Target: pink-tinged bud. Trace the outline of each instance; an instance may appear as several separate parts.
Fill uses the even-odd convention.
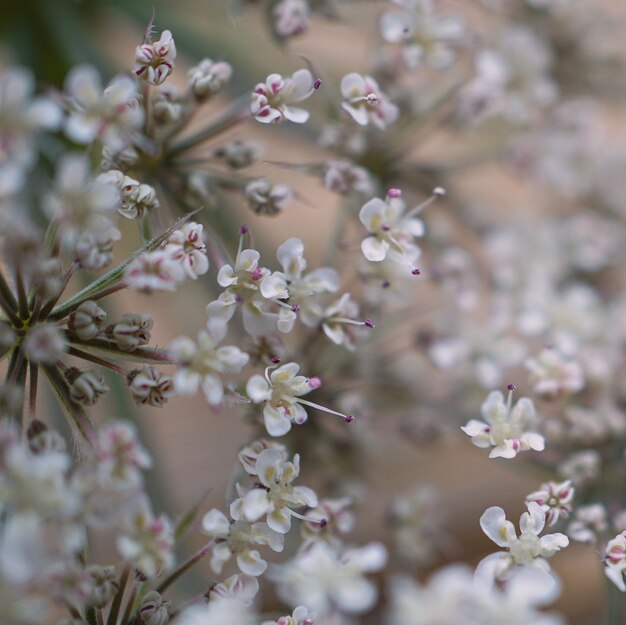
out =
[[[513,384],[508,384],[506,388],[507,388],[508,391],[514,391],[516,390],[516,386]]]
[[[364,325],[369,328],[374,328],[375,326],[375,324],[371,319],[367,319],[364,321]]]
[[[421,271],[418,267],[412,269],[411,274],[415,276],[420,275],[421,275]]]
[[[301,310],[301,306],[298,304],[291,306],[291,311],[296,313],[300,311]]]
[[[318,80],[317,78],[313,84],[313,89],[317,90],[321,87],[322,83],[323,82],[319,79]]]
[[[328,524],[328,520],[326,518],[322,518],[319,523],[321,528],[326,528]]]
[[[402,196],[402,192],[400,189],[396,188],[390,188],[387,193],[387,197],[391,199],[399,198]]]
[[[280,358],[274,357],[271,360],[272,364],[279,364],[281,362]]]
[[[352,415],[346,415],[346,416],[344,419],[345,423],[352,423],[355,419],[356,418]]]
[[[309,379],[308,384],[312,389],[316,389],[321,387],[322,383],[321,379],[318,377],[314,377]]]
[[[248,233],[249,229],[247,225],[245,224],[244,224],[240,227],[239,231],[240,235],[244,235]]]

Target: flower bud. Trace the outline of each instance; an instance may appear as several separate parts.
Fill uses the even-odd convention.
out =
[[[245,188],[245,194],[251,208],[256,214],[265,215],[275,215],[281,212],[284,207],[292,198],[292,191],[287,186],[280,184],[274,184],[266,178],[260,178],[249,183]]]
[[[169,621],[169,614],[168,610],[170,602],[163,599],[157,591],[150,591],[144,596],[142,604],[138,611],[141,621],[145,625],[166,625]]]
[[[104,331],[104,323],[107,316],[106,312],[93,301],[86,301],[79,306],[69,317],[68,326],[69,330],[82,340],[90,340],[96,337]]]
[[[65,440],[57,431],[49,429],[46,424],[38,420],[32,421],[27,430],[28,445],[31,451],[35,454],[43,454],[53,452],[64,452],[66,448]]]
[[[114,243],[121,238],[121,234],[117,228],[112,227],[101,232],[83,232],[80,236],[76,244],[74,252],[76,260],[79,264],[81,268],[88,270],[100,270],[112,262],[112,251]]]
[[[148,314],[126,313],[120,317],[119,321],[107,329],[107,333],[122,351],[132,351],[138,347],[147,344],[150,340],[150,331],[153,325],[153,320]]]
[[[152,108],[154,119],[161,124],[169,124],[180,121],[185,111],[185,100],[179,92],[170,87],[164,87],[155,93],[152,98]]]
[[[215,62],[210,59],[204,59],[200,63],[189,70],[188,75],[189,88],[198,99],[205,99],[221,91],[231,77],[233,72],[232,67],[228,62]]]
[[[72,367],[66,370],[65,376],[70,385],[70,397],[76,403],[83,406],[89,406],[94,405],[103,394],[108,392],[109,388],[100,372],[96,371],[81,372],[77,369]]]
[[[174,394],[173,378],[150,366],[142,371],[133,371],[128,377],[130,390],[134,400],[139,404],[159,407],[167,403],[168,398]]]
[[[60,293],[64,286],[63,267],[59,258],[51,258],[40,261],[34,269],[32,279],[34,288],[37,288],[40,294],[44,298],[54,298]]]
[[[60,328],[53,324],[42,324],[34,327],[28,331],[23,342],[23,347],[25,355],[30,361],[38,363],[54,363],[59,360],[67,349],[67,344],[64,336]]]
[[[86,570],[91,578],[92,584],[89,596],[87,600],[88,605],[98,608],[104,608],[113,598],[118,590],[118,584],[116,579],[115,566],[108,566],[90,565]]]
[[[228,166],[234,169],[241,169],[252,165],[262,155],[263,151],[261,144],[252,140],[235,140],[218,149],[215,153],[215,156],[224,160]]]
[[[169,30],[165,30],[158,41],[154,43],[145,43],[137,47],[135,53],[135,64],[134,72],[136,76],[141,77],[149,83],[156,86],[162,84],[172,72],[174,68],[174,62],[177,53],[173,37]]]

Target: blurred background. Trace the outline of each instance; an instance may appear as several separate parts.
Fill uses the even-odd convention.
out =
[[[3,0],[0,24],[0,63],[31,66],[43,88],[59,89],[70,67],[86,62],[96,65],[107,78],[132,68],[134,52],[155,9],[155,30],[171,29],[179,49],[172,84],[184,87],[187,69],[205,57],[229,61],[236,70],[228,91],[206,107],[207,120],[232,97],[248,92],[271,71],[286,74],[309,64],[324,84],[311,102],[312,122],[305,127],[265,127],[250,120],[223,138],[255,138],[265,143],[265,156],[252,172],[289,185],[298,192],[293,202],[276,218],[258,217],[236,198],[213,210],[228,210],[227,224],[248,223],[269,264],[277,245],[292,235],[302,238],[311,268],[324,263],[341,214],[342,198],[330,192],[314,177],[279,164],[315,163],[333,157],[333,150],[320,145],[325,111],[339,98],[337,83],[347,72],[387,71],[377,21],[390,4],[381,0],[337,1],[333,16],[313,15],[308,32],[287,41],[273,37],[262,2],[227,2],[219,0]],[[546,478],[539,465],[488,460],[457,428],[478,413],[485,391],[436,368],[424,354],[424,345],[436,322],[457,306],[457,299],[427,275],[415,283],[413,298],[376,325],[385,342],[381,354],[404,384],[414,387],[409,407],[385,409],[379,402],[364,406],[364,415],[348,431],[336,431],[337,440],[350,442],[303,456],[303,482],[327,493],[333,486],[323,466],[326,453],[344,454],[350,479],[340,489],[355,497],[357,521],[353,542],[383,539],[393,555],[389,569],[406,570],[424,579],[434,567],[460,560],[475,564],[494,548],[479,528],[478,519],[487,506],[500,505],[514,521],[523,510],[523,498]],[[385,135],[361,162],[371,166],[384,188],[387,179],[412,185],[412,202],[425,199],[433,185],[444,179],[449,195],[425,214],[428,231],[424,254],[436,256],[438,243],[451,238],[482,262],[482,234],[488,226],[523,222],[539,239],[547,222],[557,221],[571,209],[521,166],[515,171],[500,150],[508,129],[497,124],[486,129],[451,124],[446,104],[402,131],[402,168],[396,168],[392,146],[398,135]],[[228,410],[212,411],[202,397],[177,397],[162,409],[135,408],[120,395],[99,417],[135,412],[156,466],[149,477],[154,504],[175,518],[202,500],[204,508],[221,507],[232,486],[237,452],[257,431]],[[601,109],[587,138],[597,154],[615,153],[625,146],[624,73],[626,5],[622,0],[587,0],[577,3],[603,18],[579,33],[590,51],[588,59],[578,59],[563,36],[555,65],[562,96],[589,98]],[[430,68],[403,78],[417,111],[436,95],[472,75],[472,50],[496,33],[503,18],[515,17],[516,1],[489,6],[477,1],[442,0],[443,10],[462,18],[472,36],[445,78]],[[574,623],[597,623],[603,605],[603,578],[597,546],[573,545],[554,559],[554,567],[563,580],[564,593],[557,607]],[[186,302],[200,300],[195,284],[185,284],[179,293],[179,306],[173,297],[124,294],[126,310],[151,313],[155,320],[154,337],[161,346],[205,323],[204,303],[192,308]],[[414,533],[428,555],[425,565],[415,566],[395,549],[391,508],[397,497],[417,492],[424,520],[416,513]],[[184,583],[202,590],[213,578],[207,564]],[[523,368],[506,373],[525,395]],[[356,268],[344,267],[348,282],[356,277]],[[202,543],[191,538],[186,548],[189,554]],[[375,163],[371,153],[385,156],[386,164]],[[298,441],[307,445],[306,425]],[[326,356],[342,359],[339,348]],[[359,245],[349,237],[339,245]],[[315,413],[311,420],[326,420],[327,416]],[[380,622],[375,614],[361,622]],[[320,427],[338,430],[334,423]],[[360,358],[368,358],[367,344]]]

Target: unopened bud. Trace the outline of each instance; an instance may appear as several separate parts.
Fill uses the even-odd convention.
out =
[[[28,331],[24,340],[23,345],[25,355],[30,361],[38,363],[54,363],[58,361],[67,350],[68,347],[64,336],[60,328],[53,324],[42,324],[36,326]]]
[[[118,322],[107,328],[107,333],[115,342],[119,348],[124,351],[132,351],[138,347],[148,344],[151,336],[150,331],[153,326],[153,320],[148,314],[126,313],[121,316]]]
[[[96,404],[98,400],[104,393],[108,392],[109,388],[100,372],[94,371],[81,372],[75,368],[70,368],[65,371],[65,376],[70,386],[70,397],[76,403],[83,406],[90,406]]]
[[[79,306],[75,311],[71,313],[68,323],[68,329],[77,336],[80,340],[90,340],[96,337],[103,332],[107,315],[105,311],[101,308],[93,301],[86,301]]]
[[[138,612],[141,622],[145,625],[166,625],[169,621],[169,606],[170,602],[163,599],[157,591],[149,591],[144,597]]]
[[[93,607],[101,609],[105,607],[113,598],[118,590],[118,583],[116,579],[115,566],[109,566],[89,565],[86,570],[90,577],[92,582],[92,586],[87,600],[87,604]]]
[[[134,371],[129,374],[128,378],[130,390],[134,400],[139,404],[158,407],[163,406],[174,393],[174,386],[172,377],[161,372],[153,367],[148,367],[142,371]]]

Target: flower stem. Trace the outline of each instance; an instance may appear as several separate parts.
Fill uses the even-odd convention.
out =
[[[118,591],[113,601],[107,620],[107,625],[117,625],[117,620],[122,601],[129,575],[130,568],[127,564],[123,570],[120,578]]]
[[[214,544],[214,541],[210,541],[193,555],[177,569],[166,578],[161,583],[156,590],[161,594],[173,583],[181,576],[191,568],[208,553],[209,553]]]

